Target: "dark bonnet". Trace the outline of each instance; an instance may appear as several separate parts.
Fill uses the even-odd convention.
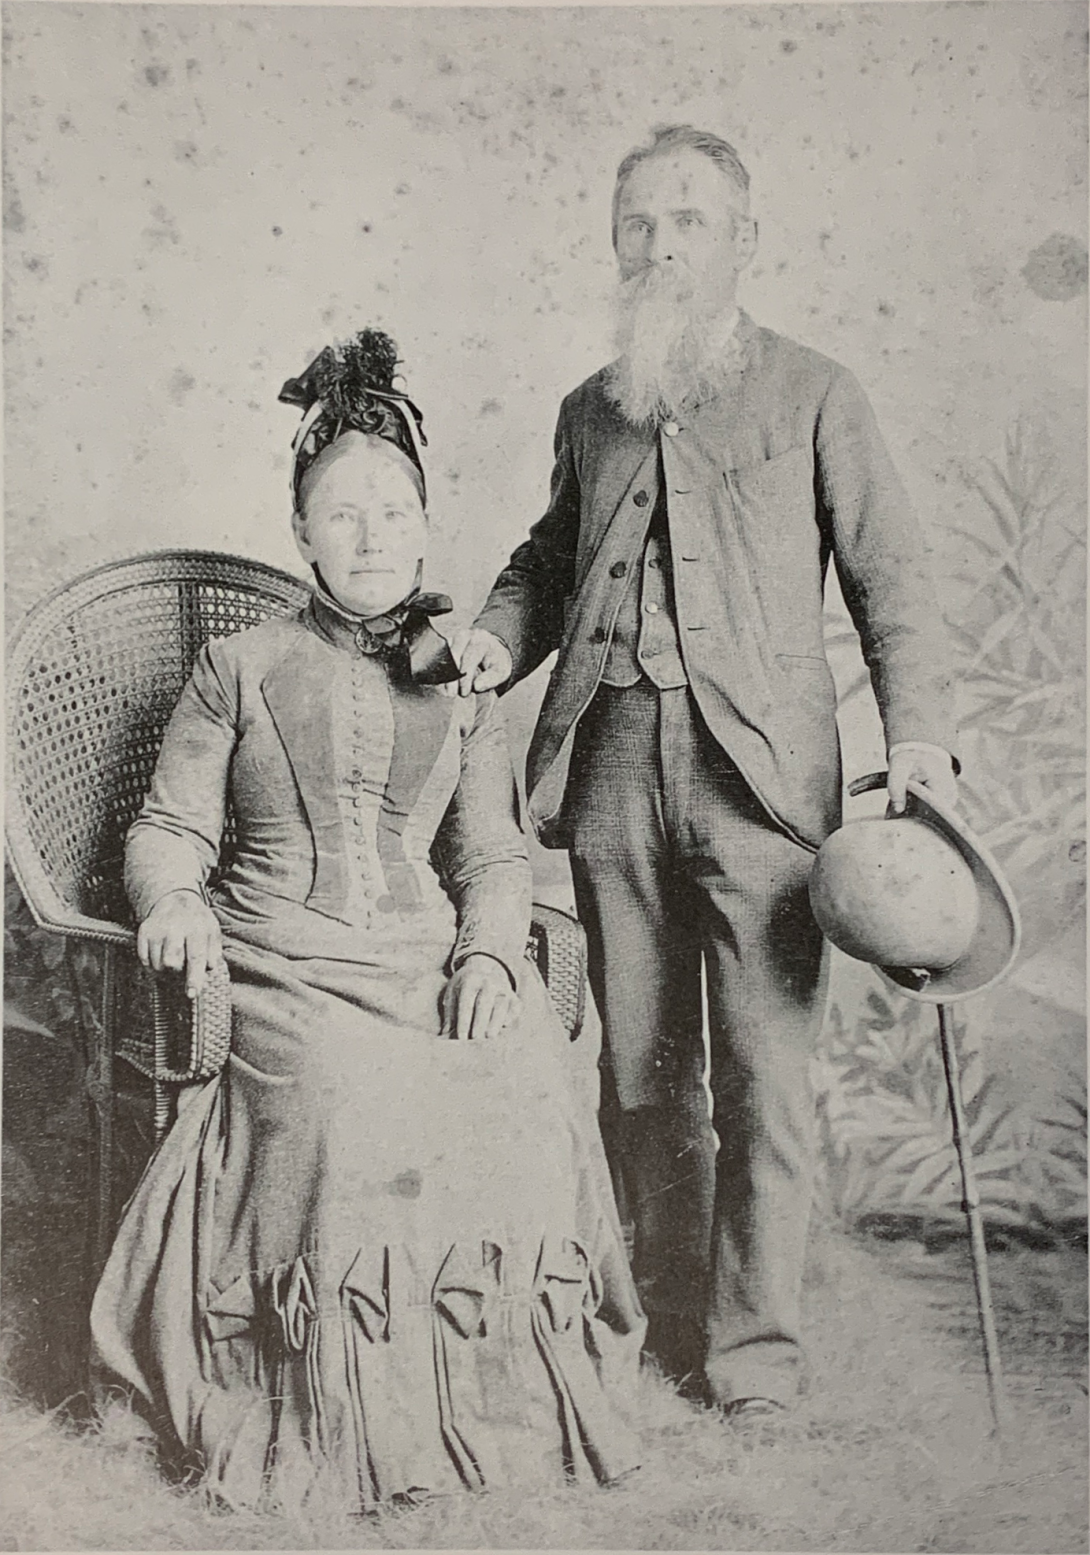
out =
[[[381,330],[366,328],[349,340],[324,349],[298,378],[289,379],[280,390],[279,401],[302,408],[305,417],[295,437],[292,491],[298,508],[302,476],[322,451],[344,433],[351,430],[385,439],[409,461],[423,501],[425,479],[418,445],[427,445],[422,428],[422,414],[405,393],[392,387],[399,358],[394,341]]]

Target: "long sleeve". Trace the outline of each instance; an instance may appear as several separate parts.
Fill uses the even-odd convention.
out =
[[[128,835],[125,859],[125,886],[138,921],[142,921],[161,897],[178,888],[203,892],[208,875],[217,862],[224,821],[229,771],[237,736],[237,682],[227,666],[221,644],[210,644],[200,652],[190,679],[168,723],[149,793]]]
[[[559,645],[563,633],[565,604],[573,589],[580,517],[580,489],[569,432],[569,397],[561,407],[554,440],[554,464],[549,505],[544,515],[531,529],[528,539],[516,549],[500,574],[475,624],[498,636],[511,651],[514,666],[510,685],[530,674]]]
[[[453,970],[474,952],[491,955],[505,966],[517,987],[525,954],[530,921],[532,881],[525,840],[519,823],[518,800],[502,716],[494,694],[479,695],[473,727],[462,741],[460,780],[436,835],[432,858],[457,909],[458,933],[450,962]]]
[[[837,369],[821,407],[816,430],[816,487],[820,517],[827,528],[846,603],[860,635],[889,746],[906,742],[924,742],[942,747],[955,758],[956,735],[950,670],[951,655],[924,540],[865,395],[851,373]]]

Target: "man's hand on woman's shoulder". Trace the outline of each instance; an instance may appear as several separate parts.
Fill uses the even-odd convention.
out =
[[[505,683],[511,676],[513,669],[512,655],[504,643],[492,633],[482,628],[473,627],[456,632],[451,640],[451,651],[461,673],[459,687],[461,696],[495,689]]]
[[[194,890],[180,889],[168,893],[157,901],[137,930],[137,955],[144,965],[157,972],[167,969],[185,971],[187,997],[196,998],[203,989],[207,976],[223,959],[220,927],[213,912]]]

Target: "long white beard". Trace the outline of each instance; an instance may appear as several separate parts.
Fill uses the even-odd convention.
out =
[[[744,356],[734,328],[737,316],[732,305],[724,308],[721,295],[711,296],[693,283],[691,275],[650,268],[620,284],[616,294],[615,346],[620,354],[610,373],[606,392],[633,424],[654,423],[677,416],[685,403],[693,404],[716,397],[741,370]]]

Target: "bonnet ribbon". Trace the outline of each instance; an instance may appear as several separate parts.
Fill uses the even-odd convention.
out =
[[[317,597],[323,608],[331,612],[352,629],[356,646],[363,654],[383,657],[400,667],[416,684],[437,685],[457,680],[460,673],[446,639],[430,624],[430,617],[449,613],[453,608],[451,598],[443,593],[422,592],[417,584],[403,600],[389,612],[365,619],[346,611],[332,596],[316,566]]]
[[[386,614],[367,619],[357,637],[357,643],[365,653],[368,649],[361,639],[364,633],[377,645],[379,651],[404,665],[414,683],[427,685],[438,685],[459,679],[460,672],[446,640],[430,623],[430,617],[449,613],[453,607],[450,597],[443,594],[414,590],[402,603]]]
[[[308,367],[302,374],[285,382],[278,397],[279,402],[300,407],[305,414],[293,440],[292,447],[296,463],[304,449],[307,438],[317,423],[327,411],[318,394],[316,380],[318,367],[327,354],[328,347]],[[397,411],[405,426],[415,457],[414,477],[418,477],[422,501],[426,502],[423,450],[427,443],[423,430],[422,413],[408,395],[393,389],[381,390],[368,384],[365,393]],[[294,491],[297,470],[292,469],[292,487]]]

